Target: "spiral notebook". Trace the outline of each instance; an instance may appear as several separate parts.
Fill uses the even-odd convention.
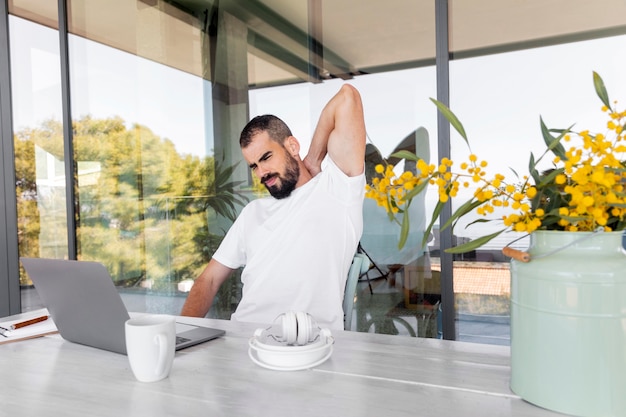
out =
[[[21,261],[43,303],[48,310],[61,336],[69,341],[119,353],[126,354],[125,337],[125,323],[130,317],[107,269],[100,263],[96,262],[22,257]],[[214,339],[225,334],[223,330],[177,323],[177,338],[176,349],[178,350]]]

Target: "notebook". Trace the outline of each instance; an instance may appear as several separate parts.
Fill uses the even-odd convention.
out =
[[[43,308],[42,309],[34,310],[6,317],[0,318],[0,344],[9,343],[43,336],[51,334],[58,333],[57,329],[52,319],[49,319],[49,313],[47,309]],[[26,323],[31,322],[36,319],[37,323],[20,326]]]
[[[126,355],[125,336],[125,322],[131,317],[113,283],[111,276],[103,264],[97,262],[21,257],[21,261],[43,303],[48,310],[61,336],[69,341]],[[177,337],[176,350],[202,343],[221,336],[226,332],[222,330],[199,326],[177,323]]]

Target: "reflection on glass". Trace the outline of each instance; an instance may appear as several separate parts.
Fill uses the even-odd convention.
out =
[[[118,286],[130,289],[141,289],[160,294],[178,294],[178,283],[196,278],[208,261],[246,197],[231,188],[232,167],[222,165],[205,146],[203,79],[88,40],[71,36],[71,67],[76,73],[72,85],[74,115],[84,115],[74,120],[74,157],[78,167],[78,183],[77,196],[79,209],[77,231],[80,260],[97,260],[104,263]]]
[[[63,135],[61,119],[61,95],[58,35],[56,30],[10,15],[11,50],[14,140],[16,160],[16,188],[18,219],[19,256],[62,258],[67,257],[67,232],[65,186]],[[31,284],[28,278],[22,270],[20,280],[22,285]]]
[[[598,114],[597,98],[592,84],[592,71],[599,72],[608,85],[623,86],[621,69],[626,63],[625,58],[612,52],[623,48],[626,43],[625,35],[460,60],[451,62],[451,108],[463,123],[473,152],[479,159],[488,161],[488,177],[498,172],[514,179],[511,169],[519,173],[525,173],[532,153],[538,157],[545,148],[540,128],[540,115],[549,127],[564,129],[572,125],[597,127],[600,132],[604,129],[605,122]],[[459,339],[509,345],[509,315],[510,285],[508,260],[501,253],[502,248],[511,242],[514,248],[525,250],[529,244],[527,238],[518,233],[505,233],[478,250],[456,258],[454,269],[454,286],[458,317]],[[481,218],[478,214],[464,217],[455,228],[456,239],[469,240],[501,230],[502,222],[471,223]],[[467,161],[468,154],[467,147],[461,138],[452,131],[452,161]],[[454,211],[476,190],[470,188],[460,193],[453,206]],[[503,209],[488,217],[498,219],[505,213]],[[552,167],[549,158],[542,169]],[[614,92],[614,98],[620,97],[620,92]],[[541,71],[526,70],[540,67]]]
[[[18,16],[22,18],[54,29],[58,29],[58,0],[8,0],[8,10],[10,15]]]
[[[234,165],[215,158],[213,131],[211,85],[203,76],[201,38],[198,21],[166,2],[147,3],[123,2],[122,6],[128,13],[123,21],[98,19],[101,13],[111,8],[109,1],[71,2],[72,16],[69,39],[72,106],[74,130],[74,158],[77,168],[77,242],[79,259],[100,261],[107,267],[130,310],[178,313],[193,279],[199,276],[242,206],[248,201],[248,189],[241,190],[239,182],[233,180]],[[223,286],[210,314],[222,318],[229,318],[239,299],[238,280],[236,276]]]

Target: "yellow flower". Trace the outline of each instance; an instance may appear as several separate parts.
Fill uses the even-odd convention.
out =
[[[438,195],[438,209],[458,195],[460,186],[471,190],[470,197],[461,207],[476,207],[475,213],[489,221],[499,221],[506,229],[521,233],[532,233],[539,229],[577,231],[589,231],[601,226],[607,231],[626,228],[626,170],[622,162],[626,160],[626,138],[623,131],[626,124],[626,111],[620,111],[604,106],[602,110],[607,119],[605,132],[576,131],[569,129],[563,134],[559,147],[549,146],[542,155],[533,154],[529,165],[531,170],[527,175],[516,176],[516,182],[510,182],[501,174],[492,175],[486,171],[489,161],[479,159],[471,150],[467,162],[462,162],[455,171],[453,161],[445,157],[437,164],[427,164],[424,160],[416,158],[416,174],[407,171],[396,176],[393,166],[380,164],[375,166],[376,176],[366,188],[366,197],[373,199],[389,213],[391,219],[400,223],[395,214],[401,212],[406,216],[407,195],[425,181],[436,186]],[[541,173],[539,162],[543,159],[542,164],[551,159],[554,168]],[[601,100],[606,100],[598,86],[602,86],[594,73],[594,85]],[[453,214],[453,223],[468,212],[461,210]],[[497,208],[498,218],[490,218]],[[425,192],[432,188],[425,186]]]

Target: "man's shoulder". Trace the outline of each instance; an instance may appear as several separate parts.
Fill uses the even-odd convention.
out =
[[[328,175],[337,176],[348,179],[353,178],[357,178],[364,176],[365,160],[363,163],[363,172],[360,174],[354,176],[350,176],[343,172],[329,154],[323,162],[321,174],[325,172]]]

